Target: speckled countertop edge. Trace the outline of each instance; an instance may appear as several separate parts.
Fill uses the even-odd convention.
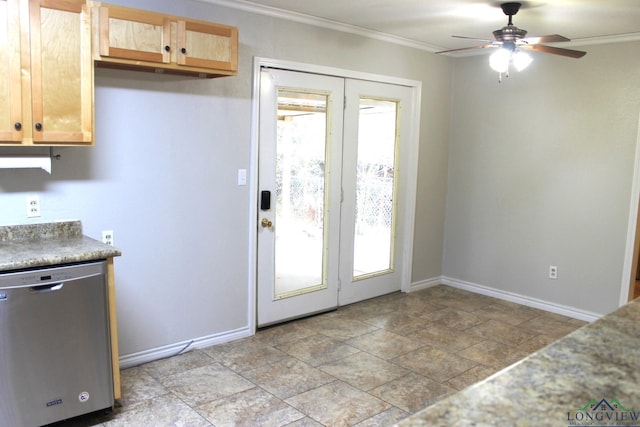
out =
[[[0,272],[15,270],[81,262],[120,256],[122,252],[118,249],[83,235],[81,221],[62,221],[58,222],[5,226],[0,226]]]
[[[0,242],[6,242],[15,241],[51,239],[56,238],[78,238],[82,236],[82,228],[81,221],[63,221],[46,223],[28,224],[18,225],[0,226]]]
[[[581,425],[571,423],[575,418],[575,413],[592,399],[616,399],[635,411],[640,411],[640,314],[640,301],[636,300],[585,326],[490,377],[446,398],[399,422],[396,426],[426,426],[563,425]]]

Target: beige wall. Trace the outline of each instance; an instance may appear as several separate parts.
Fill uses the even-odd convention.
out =
[[[589,53],[580,60],[538,54],[529,69],[497,84],[497,74],[489,69],[486,56],[457,59],[454,68],[452,124],[443,273],[449,277],[596,313],[607,313],[618,306],[623,269],[640,107],[640,42],[580,47]],[[558,280],[548,280],[548,265],[558,266]]]

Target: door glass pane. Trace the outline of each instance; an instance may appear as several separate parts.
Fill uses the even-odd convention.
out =
[[[325,175],[327,124],[327,95],[307,92],[298,92],[288,89],[278,89],[278,115],[276,157],[275,269],[276,274],[274,299],[278,299],[326,288],[324,277],[325,229],[324,223],[325,197]]]
[[[395,190],[395,168],[397,129],[397,102],[365,98],[361,98],[359,112],[356,190],[356,214],[355,223],[353,279],[361,279],[393,271],[395,220],[394,194]]]

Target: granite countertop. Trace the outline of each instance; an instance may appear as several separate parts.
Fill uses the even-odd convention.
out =
[[[96,240],[83,235],[81,221],[64,221],[48,223],[7,226],[0,226],[0,271],[5,271],[80,262],[107,258],[121,255],[120,250]]]
[[[640,426],[640,298],[590,324],[586,325],[563,338],[488,378],[442,400],[400,422],[399,426],[584,426]]]

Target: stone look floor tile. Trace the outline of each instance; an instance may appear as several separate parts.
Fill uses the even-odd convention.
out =
[[[214,360],[235,371],[240,372],[278,361],[286,357],[286,354],[269,345],[266,345],[250,338],[246,338],[241,340],[207,348],[202,350]]]
[[[309,417],[306,417],[286,425],[286,427],[325,427],[324,425],[316,421]]]
[[[336,381],[334,377],[322,371],[296,359],[291,357],[256,369],[243,372],[242,376],[281,399],[285,399],[331,382]]]
[[[416,317],[420,317],[425,314],[441,310],[447,307],[433,302],[427,297],[421,297],[423,291],[419,291],[405,296],[404,297],[382,302],[380,305],[382,309],[378,314],[389,312],[396,312]]]
[[[148,374],[157,379],[183,372],[210,364],[214,363],[214,360],[208,356],[203,352],[199,350],[195,350],[183,354],[163,359],[145,364],[143,368]]]
[[[319,367],[323,371],[333,376],[362,390],[366,391],[407,374],[407,370],[396,365],[374,356],[363,352],[362,352]]]
[[[485,317],[511,324],[512,325],[518,325],[518,324],[536,317],[544,313],[544,311],[537,309],[520,305],[512,302],[498,300],[495,303],[485,307],[476,313]]]
[[[355,425],[355,427],[371,427],[390,426],[403,419],[410,415],[409,413],[395,407],[393,407],[385,411],[370,418]]]
[[[452,297],[436,299],[434,302],[451,308],[472,313],[482,309],[485,307],[495,303],[495,299],[481,295],[466,293],[462,291]]]
[[[469,329],[467,332],[486,339],[500,342],[511,345],[518,345],[533,338],[536,334],[520,327],[513,326],[503,322],[492,319],[482,324]]]
[[[549,312],[544,311],[540,310],[539,313],[540,316],[543,316],[549,319],[556,320],[560,322],[569,322],[574,319],[569,317],[555,313]]]
[[[304,419],[305,415],[276,397],[259,388],[255,388],[218,400],[201,405],[197,409],[207,420],[217,427],[234,426],[255,426],[274,427],[287,425],[297,420]]]
[[[103,426],[110,427],[151,426],[166,426],[173,425],[180,426],[207,427],[213,425],[172,393],[155,398],[139,403],[129,410],[114,414],[109,418],[104,421]]]
[[[121,406],[126,407],[138,402],[155,398],[170,392],[157,380],[147,373],[143,365],[127,369],[121,371],[121,385],[122,397],[120,401]]]
[[[298,322],[289,322],[285,324],[273,326],[263,330],[259,330],[254,337],[254,341],[274,347],[278,345],[308,337],[316,334],[315,330],[306,328]]]
[[[439,382],[443,382],[460,374],[479,364],[478,362],[450,353],[445,352],[429,346],[426,346],[419,349],[399,357],[390,361],[417,373]]]
[[[423,345],[408,338],[385,330],[379,330],[356,337],[346,341],[347,344],[386,360],[388,360],[417,349]]]
[[[353,304],[343,307],[338,308],[337,314],[342,318],[347,318],[360,321],[365,321],[370,318],[380,315],[380,314],[394,312],[394,308],[383,303],[386,301],[392,301],[398,298],[390,298],[381,297],[361,303]]]
[[[492,368],[482,365],[478,365],[465,372],[442,383],[458,390],[461,390],[490,376],[497,372],[497,369]]]
[[[431,301],[438,299],[454,298],[457,296],[464,295],[465,292],[455,288],[449,286],[443,285],[438,285],[418,291],[414,294],[421,298],[426,298]]]
[[[411,372],[410,374],[371,390],[370,393],[410,414],[414,413],[457,391],[453,388],[425,377]]]
[[[544,335],[536,335],[536,336],[517,345],[518,349],[528,353],[532,353],[556,341],[556,338],[551,337]]]
[[[584,326],[590,322],[587,322],[582,320],[570,318],[567,322],[568,323],[576,327],[577,328]]]
[[[186,353],[121,371],[123,397],[110,414],[98,413],[59,423],[54,427],[115,426],[210,426],[215,425],[312,427],[354,425],[361,427],[391,425],[456,391],[481,380],[585,324],[581,321],[443,285],[439,285],[407,294],[396,293],[340,308],[335,311],[258,331],[255,336]],[[586,381],[594,375],[606,375],[619,381],[637,382],[637,378],[619,378],[600,363],[594,363],[594,373],[576,372],[575,378]],[[604,341],[613,333],[623,333],[630,325],[614,325],[601,333]],[[615,347],[610,354],[602,355],[603,360],[616,358]],[[575,353],[590,343],[575,342]],[[554,357],[570,357],[560,353]]]
[[[436,325],[422,330],[417,331],[407,336],[417,342],[430,345],[439,349],[452,352],[456,352],[484,341],[482,337],[440,325]]]
[[[300,411],[307,414],[315,420],[327,426],[337,427],[354,425],[390,408],[390,404],[341,381],[336,381],[319,388],[300,394],[285,401]]]
[[[480,315],[466,312],[449,308],[445,308],[445,309],[423,314],[421,317],[436,325],[442,325],[454,329],[463,331],[477,325],[485,322],[489,319]]]
[[[502,369],[525,357],[531,353],[520,350],[516,347],[490,340],[487,340],[459,352],[458,355],[477,362],[488,367],[498,370]]]
[[[364,322],[377,328],[379,328],[401,335],[407,336],[426,327],[430,326],[429,321],[400,312],[393,312],[379,315],[365,320]]]
[[[161,382],[165,387],[175,394],[186,403],[191,406],[195,406],[253,388],[255,385],[227,368],[224,367],[217,363],[163,378]]]
[[[344,340],[358,336],[375,330],[378,328],[363,322],[343,317],[339,317],[339,314],[335,314],[334,316],[325,318],[324,320],[310,319],[304,325],[305,327],[309,327],[315,330],[317,333],[325,335],[338,340]]]
[[[279,345],[278,349],[313,366],[319,366],[359,352],[360,350],[335,339],[322,335],[315,335],[300,340]]]
[[[579,327],[578,325],[565,321],[566,317],[548,313],[519,324],[518,327],[536,334],[539,334],[551,337],[557,339],[567,335]]]

